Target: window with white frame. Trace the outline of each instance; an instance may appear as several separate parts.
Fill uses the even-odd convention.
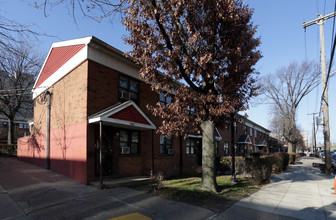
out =
[[[252,138],[253,134],[253,130],[254,129],[250,128],[250,135]]]
[[[234,132],[237,132],[237,123],[235,122],[233,122],[234,130]]]
[[[254,136],[257,137],[257,130],[255,128],[254,132]]]

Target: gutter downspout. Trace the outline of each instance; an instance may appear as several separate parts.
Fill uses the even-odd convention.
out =
[[[45,95],[47,96],[47,127],[46,142],[46,169],[50,169],[50,110],[51,94],[49,91],[46,91]]]
[[[103,187],[103,176],[102,161],[102,121],[99,121],[99,151],[100,149],[99,154],[99,163],[100,173],[99,171],[100,175],[100,189],[104,188]]]

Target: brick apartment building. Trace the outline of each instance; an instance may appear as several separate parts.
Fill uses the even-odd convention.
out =
[[[130,59],[124,56],[122,52],[94,37],[87,37],[72,40],[54,43],[49,52],[34,86],[33,92],[34,106],[34,135],[19,139],[18,150],[18,157],[42,166],[50,166],[51,169],[71,177],[85,184],[98,178],[100,170],[100,135],[102,140],[102,174],[116,178],[126,176],[149,175],[151,168],[154,172],[162,171],[167,175],[176,175],[182,173],[194,173],[202,165],[201,136],[195,135],[167,137],[156,133],[156,128],[160,125],[161,119],[153,116],[145,105],[155,105],[159,102],[170,102],[169,98],[155,92],[139,76],[139,67]],[[270,131],[247,119],[244,123],[236,122],[234,127],[235,131],[235,150],[237,155],[246,155],[258,151],[269,152],[268,145],[268,136]],[[222,129],[216,129],[217,156],[230,155],[230,125]],[[48,95],[50,93],[50,130],[47,129]],[[48,135],[50,140],[49,149],[47,145]]]

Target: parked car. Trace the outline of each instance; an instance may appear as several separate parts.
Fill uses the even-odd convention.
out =
[[[332,167],[336,168],[336,154],[333,154],[331,157]]]
[[[319,150],[318,153],[319,158],[323,159],[322,155],[324,155],[325,151],[326,150]]]

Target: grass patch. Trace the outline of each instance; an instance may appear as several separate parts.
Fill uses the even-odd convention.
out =
[[[211,207],[216,204],[216,205],[226,203],[230,205],[239,200],[246,197],[259,190],[262,187],[259,185],[250,183],[247,178],[237,176],[237,183],[231,183],[231,176],[218,176],[217,179],[218,189],[218,193],[205,192],[200,189],[201,177],[176,178],[168,180],[164,180],[160,189],[154,193],[171,200],[180,201],[200,206],[207,208]]]

